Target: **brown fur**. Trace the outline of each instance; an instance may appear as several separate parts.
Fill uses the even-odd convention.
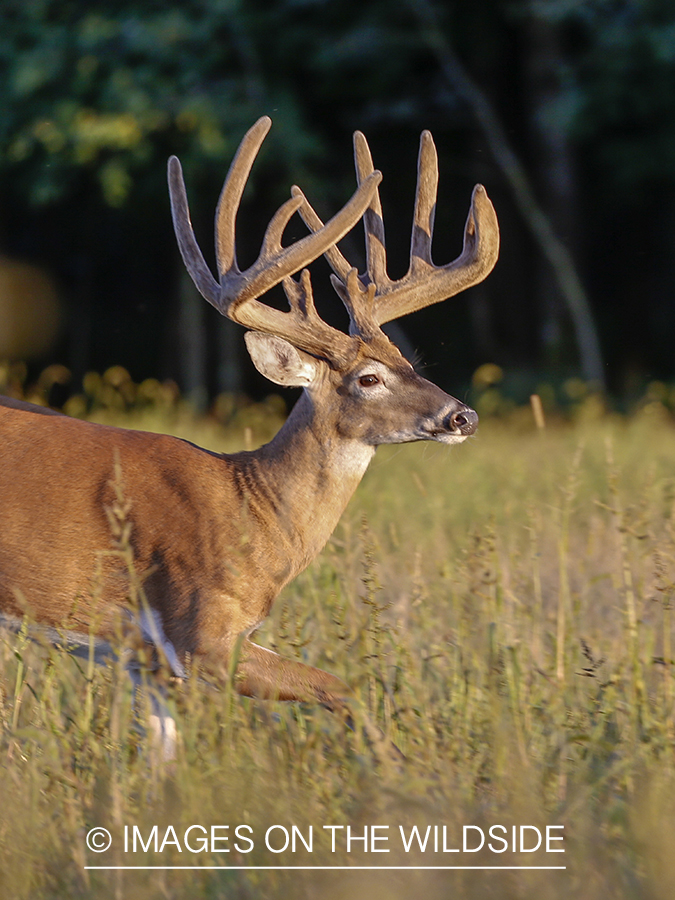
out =
[[[214,668],[226,670],[238,637],[248,635],[265,617],[279,591],[313,559],[328,539],[379,443],[401,440],[401,427],[411,441],[420,421],[438,421],[438,428],[461,404],[415,373],[392,343],[385,339],[360,346],[348,366],[340,370],[307,355],[317,375],[276,437],[257,451],[220,456],[177,438],[88,423],[9,399],[0,400],[0,437],[2,449],[0,476],[0,608],[15,615],[27,612],[38,621],[86,632],[92,626],[103,638],[110,635],[117,611],[127,603],[129,584],[124,562],[111,552],[112,538],[108,514],[115,501],[115,461],[119,461],[124,499],[129,502],[130,541],[149,604],[159,613],[165,634],[181,659],[186,653],[199,656]],[[244,693],[295,699],[317,699],[331,707],[349,692],[336,678],[263,651],[245,640],[238,688]],[[358,381],[362,371],[385,370],[391,387],[373,402]]]

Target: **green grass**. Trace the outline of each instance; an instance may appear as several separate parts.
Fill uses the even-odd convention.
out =
[[[0,893],[3,897],[218,898],[474,897],[543,898],[672,898],[675,885],[669,830],[675,813],[672,605],[675,577],[675,428],[651,407],[631,419],[591,418],[537,432],[526,413],[484,423],[475,439],[451,450],[433,445],[381,448],[325,552],[282,594],[257,638],[262,644],[333,671],[356,688],[368,714],[407,756],[403,766],[380,759],[358,728],[352,733],[322,709],[245,700],[223,685],[218,691],[192,680],[169,691],[181,738],[177,761],[164,764],[133,720],[130,686],[122,672],[84,663],[20,637],[3,636],[0,646]],[[461,846],[462,826],[564,825],[565,854],[404,852],[398,829],[447,825],[448,847]],[[566,871],[157,871],[86,871],[84,865],[526,865],[566,865]],[[186,827],[230,825],[230,853],[189,853],[183,844]],[[263,843],[270,825],[297,826],[305,837],[313,825],[314,850],[272,854]],[[157,824],[160,842],[171,824],[184,852],[168,842],[162,853],[123,852],[124,825],[147,836]],[[357,835],[371,825],[388,825],[388,854],[346,848],[346,825]],[[85,834],[97,824],[111,830],[114,846],[100,856],[86,849]],[[246,824],[255,843],[252,852],[235,852],[234,826]],[[333,853],[326,825],[344,825]],[[211,444],[231,448],[231,434],[213,432]]]

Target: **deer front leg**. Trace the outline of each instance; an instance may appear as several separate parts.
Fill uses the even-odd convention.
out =
[[[283,657],[246,639],[241,646],[236,672],[235,688],[241,695],[259,698],[318,703],[333,712],[341,713],[345,718],[349,718],[348,704],[353,698],[353,693],[347,684],[336,677],[320,669]]]
[[[381,763],[399,763],[405,758],[396,745],[389,741],[361,707],[349,686],[336,677],[320,669],[292,660],[286,659],[267,649],[246,640],[242,645],[236,672],[235,688],[240,694],[253,697],[290,701],[317,702],[330,711],[339,714],[351,730],[356,727],[355,719],[361,726],[377,757]]]

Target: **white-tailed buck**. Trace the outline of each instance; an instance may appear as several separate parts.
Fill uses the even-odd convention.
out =
[[[476,431],[476,413],[419,375],[380,329],[383,323],[443,300],[484,279],[498,256],[499,232],[494,210],[482,185],[474,189],[460,257],[443,267],[432,264],[431,248],[437,184],[437,158],[430,133],[421,137],[409,272],[397,282],[388,278],[377,173],[362,133],[354,135],[358,190],[342,210],[324,226],[298,188],[270,221],[257,262],[240,272],[235,255],[235,219],[250,168],[271,123],[263,117],[246,134],[231,166],[217,208],[215,231],[218,279],[208,269],[192,231],[180,164],[174,156],[169,162],[169,183],[174,225],[183,260],[200,293],[223,314],[247,328],[246,343],[256,368],[275,384],[304,387],[301,397],[275,439],[259,449],[221,456],[175,438],[88,423],[21,402],[0,399],[0,609],[11,616],[29,615],[36,621],[82,633],[93,627],[104,640],[112,634],[121,610],[128,609],[129,578],[123,560],[111,551],[110,511],[115,503],[115,471],[121,472],[136,571],[142,573],[147,605],[138,613],[146,640],[158,645],[177,676],[183,676],[185,656],[197,657],[212,673],[226,672],[237,652],[236,690],[247,696],[317,702],[332,710],[347,712],[351,689],[332,674],[282,657],[253,643],[248,636],[261,624],[281,589],[313,560],[329,538],[378,445],[429,440],[453,445]],[[329,326],[317,315],[305,266],[324,253],[334,271],[333,284],[350,315],[349,335]],[[365,222],[367,271],[359,276],[335,245],[363,217]],[[295,211],[300,213],[311,233],[289,247],[280,245],[284,228]],[[264,304],[257,298],[281,282],[291,307],[286,313]]]

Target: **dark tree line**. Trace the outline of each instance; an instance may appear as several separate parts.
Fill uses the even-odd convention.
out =
[[[497,362],[526,390],[540,378],[581,374],[624,394],[650,379],[675,376],[675,10],[668,0],[435,0],[188,0],[171,6],[149,0],[109,3],[74,0],[5,0],[0,11],[0,252],[44,265],[56,275],[66,301],[66,328],[52,354],[78,374],[122,362],[136,378],[171,374],[198,397],[226,388],[256,390],[241,355],[241,335],[198,299],[181,270],[171,230],[164,175],[167,155],[177,153],[183,161],[197,230],[207,255],[212,254],[211,223],[215,202],[232,154],[244,130],[263,112],[275,123],[255,170],[240,216],[239,252],[243,262],[254,257],[267,219],[296,181],[326,216],[343,203],[353,188],[350,134],[357,127],[366,133],[384,178],[382,192],[393,276],[407,266],[417,138],[422,128],[431,128],[439,148],[441,177],[435,244],[438,263],[457,255],[472,183],[483,181],[496,204],[503,231],[502,259],[488,281],[471,293],[402,321],[410,345],[435,364],[434,377],[457,389],[483,361]],[[318,274],[315,287],[325,315],[339,323],[341,311]],[[358,261],[362,250],[357,234],[347,240],[346,254]]]

